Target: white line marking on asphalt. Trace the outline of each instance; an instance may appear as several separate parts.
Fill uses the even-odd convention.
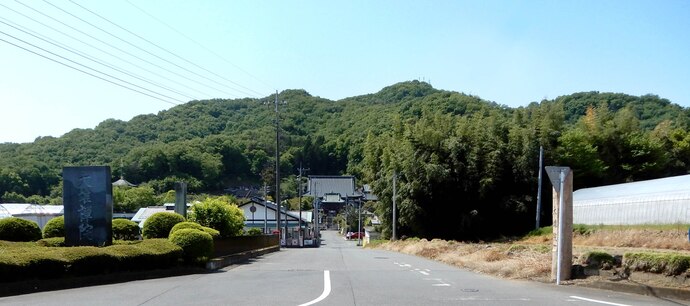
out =
[[[316,299],[306,303],[299,305],[300,306],[306,306],[310,305],[315,304],[323,300],[330,294],[331,290],[331,285],[330,274],[329,270],[324,270],[324,289],[321,295],[317,298]]]
[[[440,278],[424,278],[424,280],[432,280],[437,282],[437,284],[432,284],[432,286],[442,286],[449,287],[452,285],[447,283],[446,283]]]
[[[608,305],[621,306],[629,306],[631,305],[616,303],[603,301],[592,299],[575,296],[570,296],[570,298],[572,298],[590,302],[604,304]]]
[[[432,271],[429,269],[424,269],[425,271],[430,272]]]
[[[424,271],[417,271],[420,273],[427,276],[430,275],[428,272]]]

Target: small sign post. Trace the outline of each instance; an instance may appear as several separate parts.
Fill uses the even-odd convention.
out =
[[[552,272],[551,273],[551,279],[556,281],[557,286],[562,281],[571,278],[572,255],[573,219],[573,174],[569,167],[546,166],[545,168],[548,176],[553,186],[553,212],[552,216],[553,220]]]

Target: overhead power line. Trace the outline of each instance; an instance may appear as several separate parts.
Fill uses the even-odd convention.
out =
[[[79,4],[72,0],[68,0],[72,3],[78,6],[92,14],[98,17],[130,34],[135,36],[144,41],[173,56],[198,68],[214,75],[224,80],[242,88],[253,93],[251,93],[238,89],[234,89],[250,96],[257,94],[261,96],[262,94],[226,78],[211,71],[174,53],[143,37],[121,26],[106,18]]]
[[[80,51],[66,45],[30,29],[8,20],[0,16],[0,20],[4,20],[6,24],[10,23],[10,26],[20,31],[58,47],[62,49],[114,70],[150,84],[162,89],[172,92],[178,95],[183,96],[194,101],[195,98],[187,94],[159,83],[153,81],[130,71],[120,68],[108,63],[107,62],[96,57]],[[91,45],[58,30],[54,30],[59,33],[83,43],[109,55],[122,60],[122,59],[106,51]],[[0,4],[1,6],[13,11],[15,11],[4,5]],[[45,26],[48,26],[38,21],[32,20]]]
[[[170,25],[154,16],[138,6],[134,4],[128,0],[124,0],[129,4],[151,18],[156,21],[165,26],[174,32],[192,42],[198,46],[239,70],[249,76],[263,85],[267,88],[271,90],[276,90],[276,88],[237,65],[231,62],[222,56],[190,37],[186,35]]]
[[[61,21],[38,10],[26,4],[16,1],[18,3],[39,14],[75,31],[80,33],[105,45],[109,47],[119,51],[127,55],[137,59],[145,63],[153,66],[170,73],[198,84],[203,85],[197,81],[161,66],[138,56],[91,35],[87,33]],[[208,97],[211,97],[211,95],[182,83],[177,82],[166,77],[155,74],[186,88],[194,91]],[[134,65],[134,66],[150,72],[150,70],[143,68],[139,65]],[[30,19],[30,17],[26,17]],[[16,12],[15,10],[12,11]]]
[[[40,37],[21,28],[17,25],[12,23],[8,23],[6,19],[0,16],[0,23],[4,24],[24,33],[62,49],[97,63],[125,74],[136,78],[141,80],[141,78],[128,72],[108,64],[102,62],[87,55],[82,54],[79,52],[72,50],[57,43],[50,41],[47,39]],[[151,90],[123,80],[122,81],[138,88],[158,94],[169,99],[184,103],[184,101],[162,94],[155,92]],[[102,72],[90,67],[77,63],[78,64],[100,73],[104,73]],[[157,86],[156,84],[149,82],[150,83]]]
[[[37,31],[17,22],[9,17],[0,15],[0,23],[5,29],[0,28],[1,41],[8,44],[85,74],[140,94],[174,105],[186,102],[175,97],[182,96],[191,99],[195,99],[190,95],[179,90],[177,86],[170,86],[146,77],[112,62],[113,58],[149,73],[153,76],[175,83],[188,89],[210,97],[210,95],[188,86],[189,82],[180,83],[145,67],[152,66],[204,87],[233,96],[235,95],[203,82],[199,78],[207,80],[228,89],[250,95],[254,94],[227,85],[230,83],[260,95],[260,93],[233,81],[180,56],[141,36],[113,22],[107,18],[71,0],[71,3],[124,31],[169,54],[178,60],[216,77],[227,82],[220,82],[191,70],[143,48],[99,26],[97,22],[90,22],[81,17],[45,0],[46,4],[104,33],[165,63],[199,77],[192,77],[177,72],[139,56],[104,40],[103,35],[91,34],[62,21],[66,18],[55,15],[56,11],[47,14],[27,4],[14,0],[20,5],[65,27],[107,46],[105,49],[69,34],[52,24],[46,24],[24,13],[0,3],[5,9],[42,26],[105,54],[111,57],[110,62],[91,53],[70,43],[56,39],[54,34],[48,34],[43,31]],[[109,52],[112,48],[145,64],[134,63],[130,60]],[[107,70],[102,70],[99,65]],[[209,49],[203,48],[212,53]]]
[[[181,66],[168,60],[163,58],[120,37],[98,26],[91,23],[76,15],[45,0],[42,0],[47,4],[83,22],[101,31],[126,44],[131,46],[156,58],[167,63],[193,74],[225,87],[228,85],[224,85],[218,82]],[[225,94],[238,97],[228,92],[210,85],[208,84],[202,83],[193,79],[176,73],[176,74],[196,83],[209,88]],[[173,72],[166,69],[166,71]]]
[[[4,39],[0,38],[0,41],[2,41],[9,44],[39,56],[57,63],[78,71],[118,86],[150,97],[164,102],[169,104],[178,105],[177,103],[171,102],[161,98],[146,93],[113,81],[107,79],[102,77],[80,69],[46,56],[44,55],[16,44],[8,41]],[[1,31],[0,30],[0,34],[2,34],[16,39],[16,38]],[[29,43],[23,42],[32,46],[42,50],[42,49],[33,45]]]

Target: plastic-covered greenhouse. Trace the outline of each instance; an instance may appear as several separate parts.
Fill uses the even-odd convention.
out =
[[[21,203],[12,203],[10,204],[0,204],[0,218],[12,217],[16,217],[36,222],[40,228],[43,228],[47,222],[51,219],[64,214],[64,207],[61,205],[44,205]]]
[[[690,223],[690,175],[684,175],[659,179],[591,188],[579,189],[573,193],[573,221],[577,224],[631,225],[638,224],[663,224]]]

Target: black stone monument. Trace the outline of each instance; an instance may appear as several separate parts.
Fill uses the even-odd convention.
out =
[[[65,231],[66,235],[64,243],[68,246],[103,246],[112,244],[112,228],[113,202],[110,166],[89,166],[85,167],[63,167],[63,196]]]

